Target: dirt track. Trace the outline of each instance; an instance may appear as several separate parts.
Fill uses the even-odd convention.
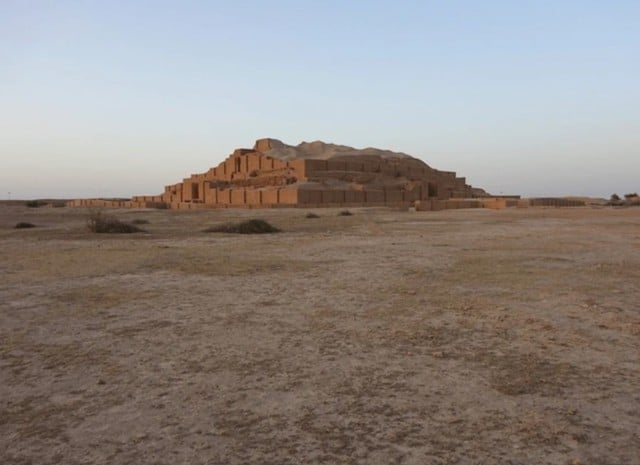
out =
[[[86,211],[60,208],[29,208],[3,205],[0,210],[0,463],[6,464],[152,464],[296,464],[300,463],[417,464],[640,464],[640,209],[580,209],[466,210],[422,213],[356,208],[352,217],[339,217],[336,210],[316,210],[320,219],[306,219],[304,210],[174,212],[170,211],[117,211],[120,220],[148,219],[147,235],[98,235],[85,232]],[[206,226],[238,217],[264,217],[286,232],[263,236],[238,236],[201,233]],[[20,220],[40,226],[29,230],[11,229]]]

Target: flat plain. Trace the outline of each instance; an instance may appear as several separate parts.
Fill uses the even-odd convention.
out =
[[[87,210],[0,204],[0,463],[7,464],[470,464],[640,464],[640,208],[605,208],[470,210],[412,212],[383,209],[351,209],[353,216],[339,216],[337,209],[314,209],[319,218],[309,219],[301,209],[181,211],[155,210],[109,211],[123,221],[146,220],[144,234],[94,234],[86,231]],[[204,234],[203,229],[221,222],[262,217],[284,231],[268,235]],[[37,225],[31,229],[13,229],[21,220]]]

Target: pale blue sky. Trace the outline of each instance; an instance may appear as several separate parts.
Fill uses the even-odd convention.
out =
[[[442,170],[455,170],[473,184],[497,194],[606,196],[640,190],[640,2],[636,1],[299,1],[50,1],[0,0],[0,198],[75,197],[155,194],[192,173],[204,171],[220,162],[236,147],[251,146],[256,138],[274,137],[291,144],[317,139],[359,147],[371,146],[407,152]]]

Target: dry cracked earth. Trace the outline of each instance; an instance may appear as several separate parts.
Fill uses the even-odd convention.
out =
[[[384,209],[352,209],[354,216],[339,216],[336,209],[314,210],[321,217],[309,220],[299,209],[199,211],[123,210],[112,212],[123,221],[146,220],[144,233],[125,235],[92,234],[85,229],[87,210],[0,205],[0,461],[4,464],[538,464],[639,464],[640,456],[640,209],[609,208],[470,210],[419,213]],[[261,217],[285,231],[277,234],[247,236],[203,233],[204,228],[230,220]],[[35,223],[36,229],[12,229],[19,220]]]

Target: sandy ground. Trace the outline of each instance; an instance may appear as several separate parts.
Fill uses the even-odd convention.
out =
[[[147,219],[146,235],[99,235],[85,232],[86,211],[80,209],[0,207],[0,464],[394,464],[640,464],[640,209],[557,209],[467,210],[417,213],[378,209],[353,209],[355,216],[339,217],[336,210],[317,210],[319,219],[305,219],[306,210],[232,210],[193,212],[147,210],[114,212],[121,220]],[[286,231],[276,235],[240,236],[201,233],[202,229],[227,219],[263,217]],[[39,225],[29,230],[12,229],[19,220]]]

